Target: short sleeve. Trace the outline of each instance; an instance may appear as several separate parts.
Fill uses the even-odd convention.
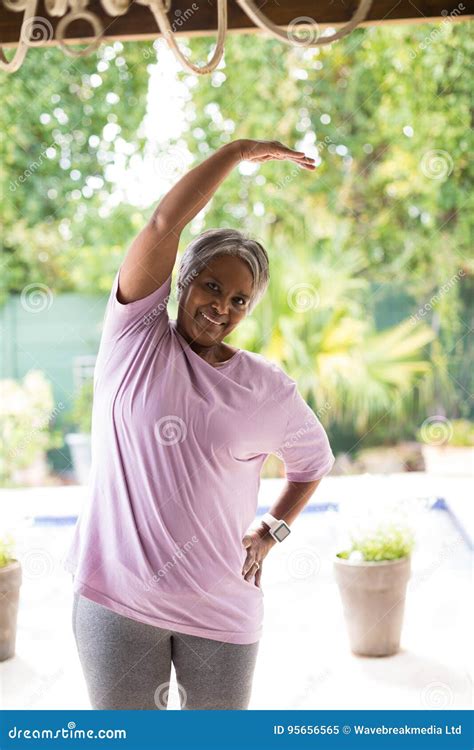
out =
[[[299,392],[295,381],[291,381],[290,395],[282,401],[282,406],[288,417],[283,440],[275,454],[285,463],[287,481],[302,482],[314,481],[329,473],[335,461],[327,435],[320,421]]]
[[[110,339],[130,335],[136,335],[152,330],[159,335],[164,334],[169,326],[169,317],[167,307],[170,295],[172,274],[171,273],[161,286],[145,297],[128,303],[121,303],[117,298],[118,284],[120,271],[120,267],[114,278],[105,313],[102,331],[102,339]]]

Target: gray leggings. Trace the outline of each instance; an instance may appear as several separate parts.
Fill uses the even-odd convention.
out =
[[[181,710],[226,710],[247,709],[251,693],[252,680],[260,641],[248,645],[234,644],[166,630],[125,617],[81,595],[74,593],[72,625],[79,656],[87,687],[92,708],[100,710],[141,709],[166,710],[172,662],[175,667]]]

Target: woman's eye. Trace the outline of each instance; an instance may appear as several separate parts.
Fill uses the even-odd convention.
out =
[[[243,304],[240,304],[237,306],[244,306],[245,304],[245,300],[242,298],[236,298],[236,300]],[[207,286],[210,287],[217,287],[217,285],[215,283],[211,282],[207,282]]]

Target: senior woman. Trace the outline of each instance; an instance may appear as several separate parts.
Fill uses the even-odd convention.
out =
[[[290,533],[290,526],[335,460],[320,421],[299,394],[295,381],[259,354],[231,347],[223,341],[256,306],[269,284],[268,255],[260,243],[233,229],[214,229],[201,233],[184,251],[179,270],[177,320],[169,320],[167,306],[180,235],[187,223],[205,206],[228,173],[242,161],[290,160],[311,171],[314,160],[278,142],[238,140],[226,145],[188,173],[167,193],[130,247],[114,279],[107,306],[95,370],[92,421],[92,461],[89,496],[79,518],[64,566],[74,575],[73,632],[93,709],[166,709],[171,670],[174,665],[182,709],[247,709],[263,622],[262,564],[270,550]],[[282,457],[287,472],[284,489],[260,524],[254,525],[261,467],[270,452]]]

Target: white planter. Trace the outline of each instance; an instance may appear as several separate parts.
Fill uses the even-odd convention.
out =
[[[91,464],[91,435],[86,433],[70,433],[65,436],[65,440],[70,450],[74,472],[76,479],[79,484],[84,485],[88,483],[89,479]]]
[[[474,468],[474,447],[437,446],[424,444],[422,446],[422,453],[426,472],[437,475],[462,475],[472,475]]]
[[[404,611],[406,588],[411,569],[411,557],[407,556],[396,560],[375,562],[353,561],[336,557],[334,563],[334,574],[339,587],[352,652],[358,655],[369,656],[386,656],[394,654],[399,650]]]

